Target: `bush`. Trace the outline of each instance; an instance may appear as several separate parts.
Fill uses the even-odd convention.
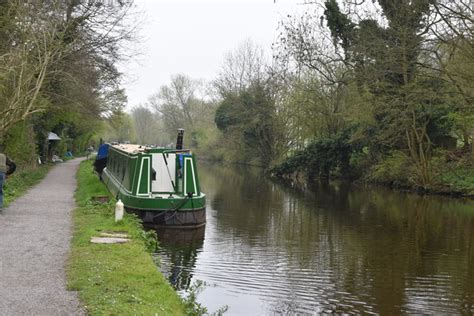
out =
[[[35,167],[37,164],[38,155],[37,152],[37,147],[35,142],[34,135],[31,125],[27,122],[20,122],[11,128],[5,138],[5,152],[17,165],[22,166]]]
[[[295,152],[292,156],[288,158],[282,163],[271,170],[272,174],[278,177],[285,177],[299,171],[304,171],[310,180],[319,177],[329,178],[332,174],[341,177],[351,177],[350,162],[351,156],[353,152],[353,147],[349,142],[347,134],[342,134],[334,137],[317,139],[312,142],[303,150]]]
[[[368,151],[368,149],[364,148],[363,150],[359,152],[355,152],[351,154],[349,162],[350,168],[350,177],[354,179],[357,179],[361,177],[369,170],[373,163],[373,161],[366,151]]]
[[[413,167],[409,157],[404,153],[400,151],[392,151],[381,161],[372,167],[372,168],[367,176],[368,181],[384,184],[388,184],[397,187],[405,187],[413,183]]]

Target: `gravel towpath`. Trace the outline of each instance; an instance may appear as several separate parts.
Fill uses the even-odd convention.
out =
[[[66,290],[66,282],[65,267],[72,234],[72,211],[75,206],[73,196],[76,186],[75,174],[81,159],[75,159],[56,165],[40,183],[14,202],[0,214],[0,315],[81,315],[85,314],[79,303],[76,293]]]

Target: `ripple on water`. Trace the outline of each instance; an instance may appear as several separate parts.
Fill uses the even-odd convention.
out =
[[[473,238],[469,237],[474,229],[474,216],[457,214],[456,210],[463,207],[462,203],[438,201],[431,197],[420,197],[367,188],[357,190],[341,185],[324,184],[304,192],[288,191],[274,184],[240,171],[234,174],[226,168],[224,173],[208,174],[201,180],[209,202],[205,233],[195,245],[183,243],[178,247],[163,245],[159,253],[162,269],[179,289],[184,289],[197,278],[211,284],[197,298],[212,311],[226,304],[230,305],[229,315],[238,314],[254,315],[269,314],[312,314],[325,313],[348,314],[473,314],[474,292],[471,267]]]
[[[462,314],[472,314],[474,311],[472,304],[465,304],[462,293],[458,293],[456,289],[457,280],[453,280],[452,276],[447,274],[429,275],[428,276],[407,278],[407,286],[405,289],[405,303],[401,310],[407,313],[420,313],[428,311],[435,313],[449,314],[456,311]]]
[[[374,307],[360,297],[352,297],[349,292],[336,291],[336,285],[334,271],[313,262],[303,268],[297,260],[290,259],[284,249],[269,248],[267,243],[257,243],[250,247],[237,247],[227,241],[221,239],[215,243],[211,239],[205,241],[207,249],[199,253],[199,259],[196,265],[191,267],[179,266],[183,274],[192,274],[195,279],[199,279],[220,288],[231,297],[250,294],[270,304],[269,311],[277,313],[289,313],[340,312],[350,313],[350,311],[372,313]],[[173,264],[168,252],[164,250],[160,254],[163,270]],[[222,301],[228,300],[229,296]]]

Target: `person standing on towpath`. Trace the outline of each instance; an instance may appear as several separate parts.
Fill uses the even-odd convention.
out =
[[[16,170],[16,164],[9,159],[6,155],[0,152],[0,212],[3,211],[3,195],[4,197],[3,189],[6,178],[6,176],[11,174],[12,173]]]
[[[66,289],[66,262],[70,247],[70,241],[72,234],[72,212],[75,207],[73,196],[76,186],[75,174],[81,159],[74,159],[54,166],[48,174],[39,184],[32,188],[24,195],[13,202],[0,213],[0,315],[85,315],[85,310],[81,307],[76,293]]]
[[[2,153],[0,153],[0,212],[4,211],[3,210],[3,186],[5,181],[7,168],[6,163],[6,155]]]

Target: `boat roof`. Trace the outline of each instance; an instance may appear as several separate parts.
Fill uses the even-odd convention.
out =
[[[188,153],[191,151],[187,149],[178,150],[171,148],[164,148],[152,147],[144,145],[134,144],[115,144],[110,146],[128,154],[151,153],[174,152],[182,152]]]
[[[136,144],[115,144],[117,145],[112,145],[112,147],[116,148],[122,151],[129,153],[137,153],[144,152],[148,149],[151,149],[151,147],[144,146]]]

